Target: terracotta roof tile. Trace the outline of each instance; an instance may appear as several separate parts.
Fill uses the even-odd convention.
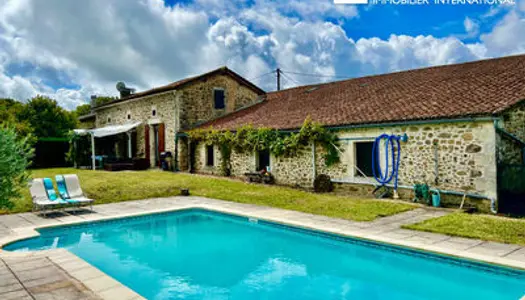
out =
[[[431,119],[441,119],[461,117],[493,115],[525,99],[525,55],[514,56],[459,64],[418,69],[388,74],[358,78],[324,84],[303,86],[266,94],[266,99],[261,103],[201,125],[199,127],[213,126],[218,129],[233,129],[246,124],[251,124],[257,127],[267,127],[281,129],[299,128],[307,116],[325,125],[331,126]]]

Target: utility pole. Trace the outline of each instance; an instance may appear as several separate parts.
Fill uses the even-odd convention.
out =
[[[281,72],[280,68],[278,68],[276,69],[277,79],[277,91],[280,91],[281,84],[280,83],[281,76]]]

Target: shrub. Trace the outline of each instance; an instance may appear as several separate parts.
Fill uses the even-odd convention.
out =
[[[333,184],[329,175],[321,174],[319,176],[318,174],[314,180],[314,191],[318,193],[325,193],[332,192],[333,190]]]
[[[19,137],[11,126],[2,125],[0,128],[0,209],[9,209],[13,207],[12,199],[20,197],[20,188],[26,185],[29,175],[26,169],[29,165],[33,152],[30,141],[31,136]]]

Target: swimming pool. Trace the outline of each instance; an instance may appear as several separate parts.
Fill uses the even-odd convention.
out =
[[[148,299],[182,298],[187,299],[442,299],[518,299],[525,294],[525,271],[465,261],[408,249],[281,225],[273,223],[198,209],[190,209],[181,211],[61,227],[41,229],[38,237],[9,244],[3,249],[13,251],[30,251],[64,247]]]

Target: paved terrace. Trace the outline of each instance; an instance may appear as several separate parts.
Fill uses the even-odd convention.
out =
[[[455,256],[525,269],[525,248],[517,245],[505,244],[402,229],[400,226],[446,215],[448,211],[425,208],[421,208],[368,222],[357,222],[262,206],[236,203],[199,197],[169,197],[98,205],[94,207],[94,212],[74,215],[62,214],[52,217],[46,218],[30,213],[0,216],[0,245],[20,239],[38,235],[35,228],[68,224],[159,212],[196,207],[220,211],[339,234],[406,246]],[[64,249],[24,253],[17,253],[0,250],[0,299],[143,299],[139,295],[68,251]]]

